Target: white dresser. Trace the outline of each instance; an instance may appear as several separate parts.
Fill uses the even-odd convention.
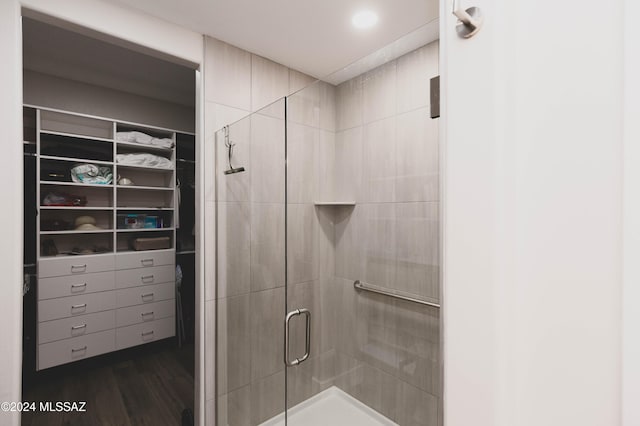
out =
[[[40,259],[39,263],[38,322],[38,370],[173,336],[175,331],[175,249],[138,253],[106,254],[65,258]]]

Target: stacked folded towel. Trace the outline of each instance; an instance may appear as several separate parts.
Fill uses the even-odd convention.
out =
[[[169,138],[156,138],[141,132],[135,131],[128,132],[116,132],[116,140],[122,142],[137,143],[139,144],[156,146],[166,148],[173,148],[174,144],[173,140]]]

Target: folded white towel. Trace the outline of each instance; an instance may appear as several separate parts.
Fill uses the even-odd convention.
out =
[[[141,132],[135,131],[129,132],[116,132],[116,140],[124,142],[137,143],[139,144],[157,146],[167,148],[172,148],[174,145],[172,139],[168,138],[155,138],[151,136]]]
[[[127,154],[118,154],[116,157],[116,162],[123,165],[140,166],[157,168],[172,169],[173,165],[169,159],[156,155],[148,153],[131,153]]]

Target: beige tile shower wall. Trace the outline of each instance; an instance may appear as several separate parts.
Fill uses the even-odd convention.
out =
[[[438,75],[438,43],[435,42],[339,85],[336,91],[337,124],[334,151],[334,174],[333,197],[340,200],[354,200],[358,203],[352,211],[335,218],[335,293],[331,296],[336,302],[337,341],[335,345],[334,383],[357,398],[402,425],[437,425],[440,405],[439,344],[439,310],[383,296],[355,291],[352,282],[357,279],[370,284],[432,300],[439,301],[439,171],[438,120],[430,118],[429,79]]]
[[[257,423],[281,411],[284,406],[284,389],[277,393],[276,388],[284,386],[281,337],[284,306],[284,135],[284,101],[272,106],[266,111],[262,109],[283,97],[301,89],[314,81],[311,77],[207,36],[205,40],[205,249],[205,291],[206,301],[205,359],[207,412],[205,424],[240,424]],[[290,272],[302,279],[318,280],[319,262],[313,260],[318,254],[317,239],[299,242],[300,253]],[[300,117],[293,117],[301,126],[296,129],[299,138],[332,138],[319,133],[319,122],[336,119],[319,113],[312,100],[307,108],[300,108]],[[313,211],[308,208],[312,200],[307,187],[294,184],[290,189],[302,202],[290,226],[296,228],[313,228],[317,234],[320,228]],[[222,170],[227,168],[224,148],[216,140],[215,132],[224,126],[237,122],[231,128],[232,138],[236,145],[233,157],[233,167],[243,166],[248,170],[220,180],[216,194],[215,177],[222,178]],[[220,248],[217,281],[219,286],[216,295],[216,237]],[[298,144],[301,156],[316,155]],[[305,185],[312,172],[300,169]],[[310,185],[318,185],[318,179],[309,179]],[[216,352],[216,332],[220,347]],[[219,203],[216,219],[216,196]],[[260,114],[248,115],[261,109]],[[216,408],[216,379],[218,388]]]

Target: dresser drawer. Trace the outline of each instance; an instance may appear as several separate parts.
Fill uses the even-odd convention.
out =
[[[115,289],[115,275],[113,271],[105,272],[67,276],[44,278],[38,279],[38,300],[42,300],[54,298],[99,292],[109,290]]]
[[[79,275],[113,270],[115,265],[114,255],[92,255],[87,256],[70,256],[39,260],[38,265],[38,274],[39,278],[52,277],[70,275]]]
[[[154,341],[170,337],[175,335],[175,319],[174,316],[149,322],[116,329],[116,349],[121,349]]]
[[[116,271],[116,288],[124,288],[170,282],[175,282],[175,269],[173,265],[167,265],[154,267],[120,270]]]
[[[115,350],[115,329],[107,331],[66,339],[44,344],[38,346],[38,370],[40,370],[110,352]]]
[[[175,300],[173,299],[163,301],[117,309],[116,314],[116,327],[122,327],[147,322],[149,322],[168,317],[172,317],[175,316]]]
[[[115,257],[115,265],[117,270],[147,267],[151,267],[165,265],[174,265],[175,261],[175,249],[171,249],[167,250],[163,250],[139,252],[123,253],[117,254]]]
[[[83,315],[51,321],[42,322],[38,324],[38,343],[41,344],[69,338],[77,337],[115,328],[116,324],[115,317],[115,310],[110,310],[91,314]]]
[[[142,286],[116,290],[116,299],[118,308],[151,303],[175,298],[175,282],[171,282],[167,283],[146,286]]]
[[[113,309],[116,307],[116,290],[103,292],[53,299],[43,300],[38,302],[38,321],[41,322],[81,315]]]

